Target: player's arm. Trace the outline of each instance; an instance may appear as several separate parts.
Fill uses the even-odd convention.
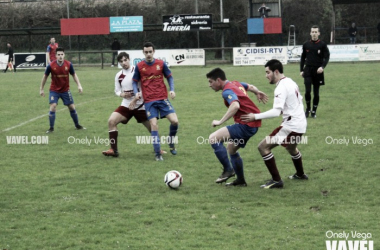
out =
[[[317,73],[320,74],[324,72],[324,68],[326,67],[328,62],[329,62],[330,54],[329,50],[326,44],[324,44],[321,50],[322,52],[323,59],[322,60],[322,66],[317,69]]]
[[[76,73],[75,72],[72,76],[74,80],[77,85],[79,93],[83,93],[83,89],[81,85],[80,81]]]
[[[80,81],[77,75],[74,70],[72,63],[70,63],[70,67],[69,72],[72,76],[74,80],[77,85],[79,93],[83,93],[83,89],[81,85]]]
[[[231,90],[224,90],[222,94],[222,96],[224,99],[229,105],[228,109],[224,116],[219,120],[214,120],[212,121],[212,125],[213,127],[218,126],[222,124],[229,119],[234,116],[239,109],[240,108],[240,104],[237,95]]]
[[[272,109],[267,111],[263,113],[255,114],[251,113],[247,114],[241,116],[242,121],[248,122],[258,120],[273,118],[278,117],[281,113],[281,109],[279,108],[274,108]]]
[[[237,101],[234,101],[230,104],[228,109],[224,116],[219,120],[213,120],[212,125],[213,127],[218,126],[222,124],[226,121],[228,120],[236,114],[240,107],[240,103],[236,100]]]
[[[170,91],[170,95],[172,99],[174,99],[176,95],[174,89],[174,80],[171,72],[166,63],[164,63],[163,66],[163,73],[167,79],[169,85]]]
[[[306,55],[305,43],[302,48],[302,52],[300,62],[300,75],[303,76],[303,71],[305,63]]]
[[[254,93],[256,95],[259,102],[263,102],[265,104],[268,100],[268,96],[263,92],[259,90],[256,86],[247,83],[241,82],[242,85],[246,90],[247,91]]]
[[[137,101],[141,98],[141,94],[138,90],[138,83],[134,78],[132,84],[133,88],[134,96],[133,100],[130,103],[128,108],[131,110],[135,108]]]
[[[172,99],[174,99],[176,95],[174,91],[174,80],[172,76],[169,76],[167,79],[169,85],[170,91],[170,95]]]
[[[51,71],[51,68],[49,64],[46,68],[44,75],[41,81],[40,90],[40,94],[43,98],[45,96],[44,91],[44,87],[46,83],[48,77]]]
[[[44,74],[44,75],[41,81],[40,90],[40,94],[43,98],[45,96],[44,91],[44,87],[46,83],[48,76],[49,75]]]
[[[325,68],[327,65],[329,61],[330,57],[330,53],[327,45],[325,44],[324,46],[324,50],[323,57],[324,55],[323,66],[321,67]]]
[[[262,113],[254,114],[253,113],[247,114],[241,116],[242,120],[246,122],[258,120],[274,118],[280,116],[283,109],[284,109],[286,98],[287,100],[287,93],[286,89],[284,89],[283,85],[279,85],[275,90],[274,95],[275,97],[272,109]]]

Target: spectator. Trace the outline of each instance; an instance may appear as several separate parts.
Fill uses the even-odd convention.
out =
[[[350,39],[350,43],[353,44],[357,43],[356,42],[357,28],[355,23],[353,22],[351,27],[348,30],[349,35]]]
[[[261,18],[267,18],[268,16],[268,12],[272,11],[271,10],[268,6],[267,8],[264,2],[261,7],[258,10],[258,11],[260,14]]]
[[[114,40],[112,44],[111,43],[111,48],[113,51],[112,59],[112,63],[111,67],[114,67],[115,63],[115,57],[116,59],[118,52],[116,51],[120,50],[121,46],[120,43],[117,38],[114,38]]]

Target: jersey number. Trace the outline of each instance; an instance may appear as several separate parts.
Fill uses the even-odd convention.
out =
[[[239,87],[239,88],[247,97],[246,89],[245,91],[244,87]]]

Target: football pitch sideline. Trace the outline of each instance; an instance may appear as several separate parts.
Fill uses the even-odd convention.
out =
[[[257,149],[257,144],[281,124],[281,117],[264,120],[257,134],[251,138],[245,148],[239,150],[243,159],[247,187],[228,187],[214,183],[222,169],[207,139],[217,129],[211,126],[212,120],[219,120],[227,111],[220,92],[214,92],[209,86],[206,75],[212,68],[219,67],[225,71],[228,79],[253,84],[269,96],[268,104],[259,104],[252,92],[250,96],[262,112],[272,108],[274,86],[268,83],[263,66],[235,67],[228,65],[209,65],[205,67],[171,67],[174,79],[176,96],[172,103],[180,120],[177,142],[178,155],[164,154],[164,161],[156,162],[147,129],[133,119],[126,125],[119,124],[119,158],[105,157],[101,152],[109,148],[107,121],[110,115],[121,103],[121,98],[113,95],[115,68],[104,69],[75,67],[83,88],[83,94],[79,94],[71,77],[70,83],[80,123],[87,130],[75,130],[69,111],[60,101],[57,108],[55,131],[49,135],[44,132],[49,128],[48,113],[49,109],[48,98],[38,96],[43,70],[1,74],[0,82],[2,88],[0,102],[1,107],[0,140],[1,159],[0,192],[0,249],[16,250],[25,249],[224,249],[290,250],[349,249],[349,244],[368,249],[378,249],[380,245],[379,211],[379,128],[379,119],[378,63],[330,63],[325,72],[326,85],[320,88],[320,102],[316,119],[308,118],[306,138],[298,147],[302,154],[305,172],[309,177],[309,181],[294,181],[287,178],[295,172],[291,158],[284,148],[278,147],[272,150],[285,185],[282,190],[264,190],[259,188],[270,176]],[[183,184],[176,190],[169,189],[164,182],[164,175],[171,170],[177,170],[183,175]],[[299,75],[299,64],[284,65],[284,75],[295,80],[304,96],[303,80]],[[167,136],[170,122],[164,119],[159,121],[159,136]],[[168,144],[162,143],[162,150],[169,151]],[[231,119],[221,126],[234,123]],[[49,79],[44,92],[48,93]]]

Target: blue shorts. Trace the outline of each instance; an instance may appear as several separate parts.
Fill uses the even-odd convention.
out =
[[[69,91],[61,93],[56,92],[52,91],[50,91],[49,98],[49,104],[54,103],[58,104],[59,97],[60,98],[61,98],[63,102],[63,104],[67,106],[74,103],[74,101],[71,93],[70,90]]]
[[[247,125],[237,123],[232,125],[226,126],[230,134],[230,139],[229,141],[233,142],[235,145],[241,147],[239,148],[244,148],[250,138],[257,133],[258,129],[258,127],[251,127]]]
[[[164,99],[166,100],[160,100],[149,102],[144,104],[148,120],[153,119],[151,118],[156,118],[160,119],[165,117],[169,114],[171,113],[175,113],[175,111],[173,107],[168,99]]]

